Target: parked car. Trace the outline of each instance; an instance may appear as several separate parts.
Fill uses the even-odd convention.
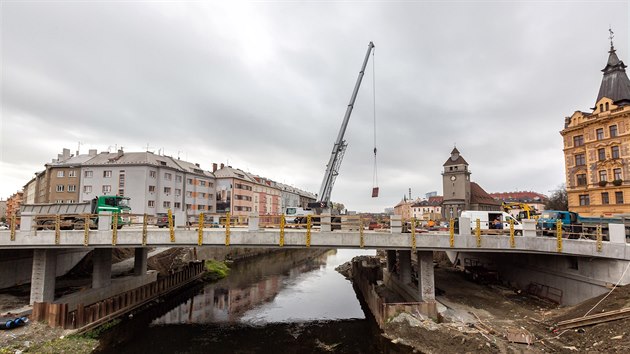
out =
[[[9,228],[9,226],[5,224],[1,223],[0,224],[0,230],[8,230]]]
[[[168,217],[168,213],[158,213],[156,214],[157,218],[156,225],[157,226],[160,228],[168,227],[169,226]],[[173,225],[175,224],[175,215],[172,215]]]

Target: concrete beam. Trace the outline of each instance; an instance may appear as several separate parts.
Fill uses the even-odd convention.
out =
[[[147,264],[148,248],[135,248],[134,267],[134,275],[137,276],[145,275],[147,271]]]
[[[93,257],[93,263],[92,286],[95,289],[107,287],[111,285],[112,261],[112,248],[98,248],[94,250]]]
[[[390,232],[393,234],[398,233],[402,233],[402,216],[400,215],[391,215],[390,218]]]
[[[57,254],[57,250],[49,249],[36,249],[33,253],[33,260],[31,284],[30,302],[31,306],[34,302],[52,302],[54,299],[55,283]]]
[[[433,255],[433,251],[417,251],[418,271],[418,287],[420,295],[420,300],[427,302],[431,301],[435,301],[435,283],[434,278]]]
[[[412,267],[411,260],[411,251],[400,250],[402,251],[398,251],[398,258],[399,270],[398,274],[401,282],[404,284],[410,284],[412,280],[411,277],[411,271]]]

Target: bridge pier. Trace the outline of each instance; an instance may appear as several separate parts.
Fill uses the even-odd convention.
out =
[[[411,251],[406,250],[398,251],[398,275],[400,280],[403,284],[407,285],[411,284],[412,280],[412,276],[411,271],[412,267],[411,258]]]
[[[33,305],[34,302],[50,302],[54,301],[55,287],[56,268],[57,262],[57,250],[51,249],[35,249],[33,252],[33,260],[31,284],[30,305]]]
[[[417,251],[418,275],[418,288],[421,301],[428,302],[435,301],[435,282],[434,278],[433,255],[433,251]]]
[[[134,275],[137,276],[145,275],[147,273],[148,265],[147,267],[148,261],[147,263],[148,257],[148,249],[142,247],[140,248],[135,248],[134,263]]]
[[[387,268],[389,272],[393,274],[395,270],[395,267],[397,260],[396,250],[388,250],[386,251],[387,257]]]
[[[111,285],[112,263],[112,248],[98,248],[93,251],[93,265],[92,284],[92,288],[95,289],[107,287]]]

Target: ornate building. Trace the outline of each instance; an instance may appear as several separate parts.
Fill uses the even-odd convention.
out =
[[[630,213],[630,171],[628,164],[630,153],[630,82],[625,70],[626,66],[617,56],[611,39],[611,46],[607,63],[603,70],[603,77],[595,106],[590,113],[577,111],[565,119],[564,129],[560,132],[563,137],[564,143],[566,181],[569,209],[582,215],[591,216],[610,216],[615,214]]]

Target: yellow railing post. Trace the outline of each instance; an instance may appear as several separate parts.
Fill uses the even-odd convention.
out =
[[[475,232],[477,244],[477,247],[481,247],[481,236],[480,223],[480,219],[476,219],[476,227]]]
[[[454,219],[452,218],[450,218],[449,223],[449,243],[451,248],[455,247],[454,246]]]
[[[84,218],[84,246],[88,246],[89,244],[89,230],[91,219],[89,214],[86,214]]]
[[[200,247],[203,243],[203,239],[204,219],[204,214],[203,212],[199,214],[198,229],[198,244]]]
[[[142,244],[143,246],[147,244],[147,233],[148,221],[148,217],[146,213],[144,213],[143,216],[143,220],[142,239]]]
[[[169,207],[168,212],[168,222],[170,233],[170,242],[174,242],[176,241],[175,236],[173,221],[173,215],[171,210]],[[188,222],[188,220],[185,221]]]
[[[603,243],[602,229],[601,225],[598,225],[596,230],[597,244],[597,252],[601,252],[602,251]]]
[[[230,244],[230,214],[228,211],[226,214],[225,227],[226,231],[225,232],[225,246],[229,246]]]
[[[416,252],[416,237],[415,224],[416,220],[414,216],[411,220],[411,245],[412,251]]]
[[[360,217],[359,219],[359,223],[360,237],[360,248],[364,248],[364,243],[365,245],[364,238],[364,232],[363,221]]]
[[[284,227],[285,229],[285,215],[283,214],[281,215],[280,224],[280,231],[279,246],[282,247],[284,246],[285,236],[284,231],[285,233]]]
[[[57,246],[60,242],[60,216],[58,213],[55,218],[55,244],[57,244]]]
[[[10,233],[11,233],[10,237],[11,241],[15,241],[16,223],[16,216],[17,215],[13,214],[11,216],[11,222],[10,229],[11,227]]]
[[[117,229],[118,223],[118,213],[112,213],[112,245],[116,245],[117,243],[117,235],[118,227]]]
[[[306,227],[307,225],[306,234],[306,246],[307,248],[310,247],[311,243],[311,233],[312,221],[312,217],[309,213],[309,215],[307,215],[307,222]]]
[[[515,248],[515,240],[514,235],[515,237],[514,226],[514,220],[510,218],[510,246],[511,248]]]
[[[562,252],[562,224],[561,220],[557,220],[556,224],[557,244],[557,252]]]

